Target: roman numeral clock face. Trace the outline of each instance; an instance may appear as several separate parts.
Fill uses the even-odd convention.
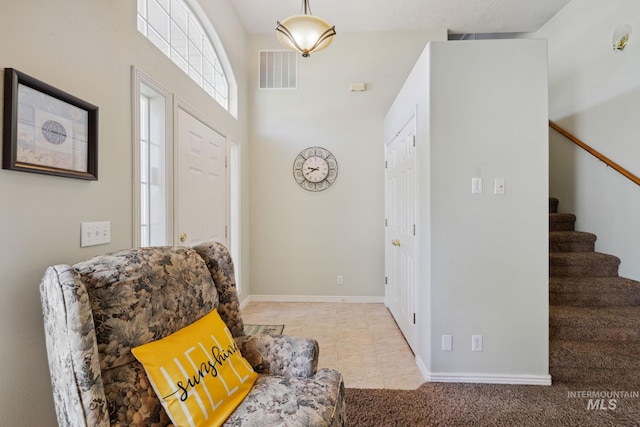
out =
[[[316,192],[325,190],[333,184],[337,176],[338,170],[337,160],[333,154],[328,150],[321,147],[309,147],[300,152],[294,161],[293,168],[294,179],[304,190]]]

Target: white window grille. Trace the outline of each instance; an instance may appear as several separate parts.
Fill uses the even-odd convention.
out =
[[[141,85],[140,90],[139,110],[140,120],[139,126],[140,132],[139,151],[140,201],[140,246],[153,246],[166,245],[168,241],[166,207],[167,203],[166,158],[166,149],[165,136],[166,132],[165,113],[165,98],[145,85]]]
[[[202,21],[205,17],[196,15],[184,0],[137,0],[137,28],[144,35],[169,58],[222,106],[229,112],[229,84],[218,55],[208,34],[203,28]]]

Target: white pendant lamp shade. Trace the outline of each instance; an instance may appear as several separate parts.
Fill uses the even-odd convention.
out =
[[[311,52],[316,52],[324,49],[332,43],[333,37],[336,33],[334,27],[324,20],[308,13],[308,0],[304,0],[304,8],[305,14],[291,16],[278,23],[276,33],[279,41],[284,47],[301,52],[303,57],[308,57]]]

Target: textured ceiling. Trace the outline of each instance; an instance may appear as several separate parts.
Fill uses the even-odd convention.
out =
[[[538,29],[571,0],[308,0],[313,14],[324,19],[336,27],[337,32],[357,32],[435,29],[446,29],[455,34],[530,32]],[[252,35],[274,33],[276,21],[301,12],[302,0],[230,0],[246,32]]]

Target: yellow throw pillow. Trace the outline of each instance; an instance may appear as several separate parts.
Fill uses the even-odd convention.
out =
[[[218,426],[223,423],[249,392],[257,376],[251,366],[242,356],[229,330],[220,317],[217,310],[213,311],[192,324],[173,334],[164,338],[132,349],[133,354],[143,365],[157,395],[175,426],[183,427]]]

